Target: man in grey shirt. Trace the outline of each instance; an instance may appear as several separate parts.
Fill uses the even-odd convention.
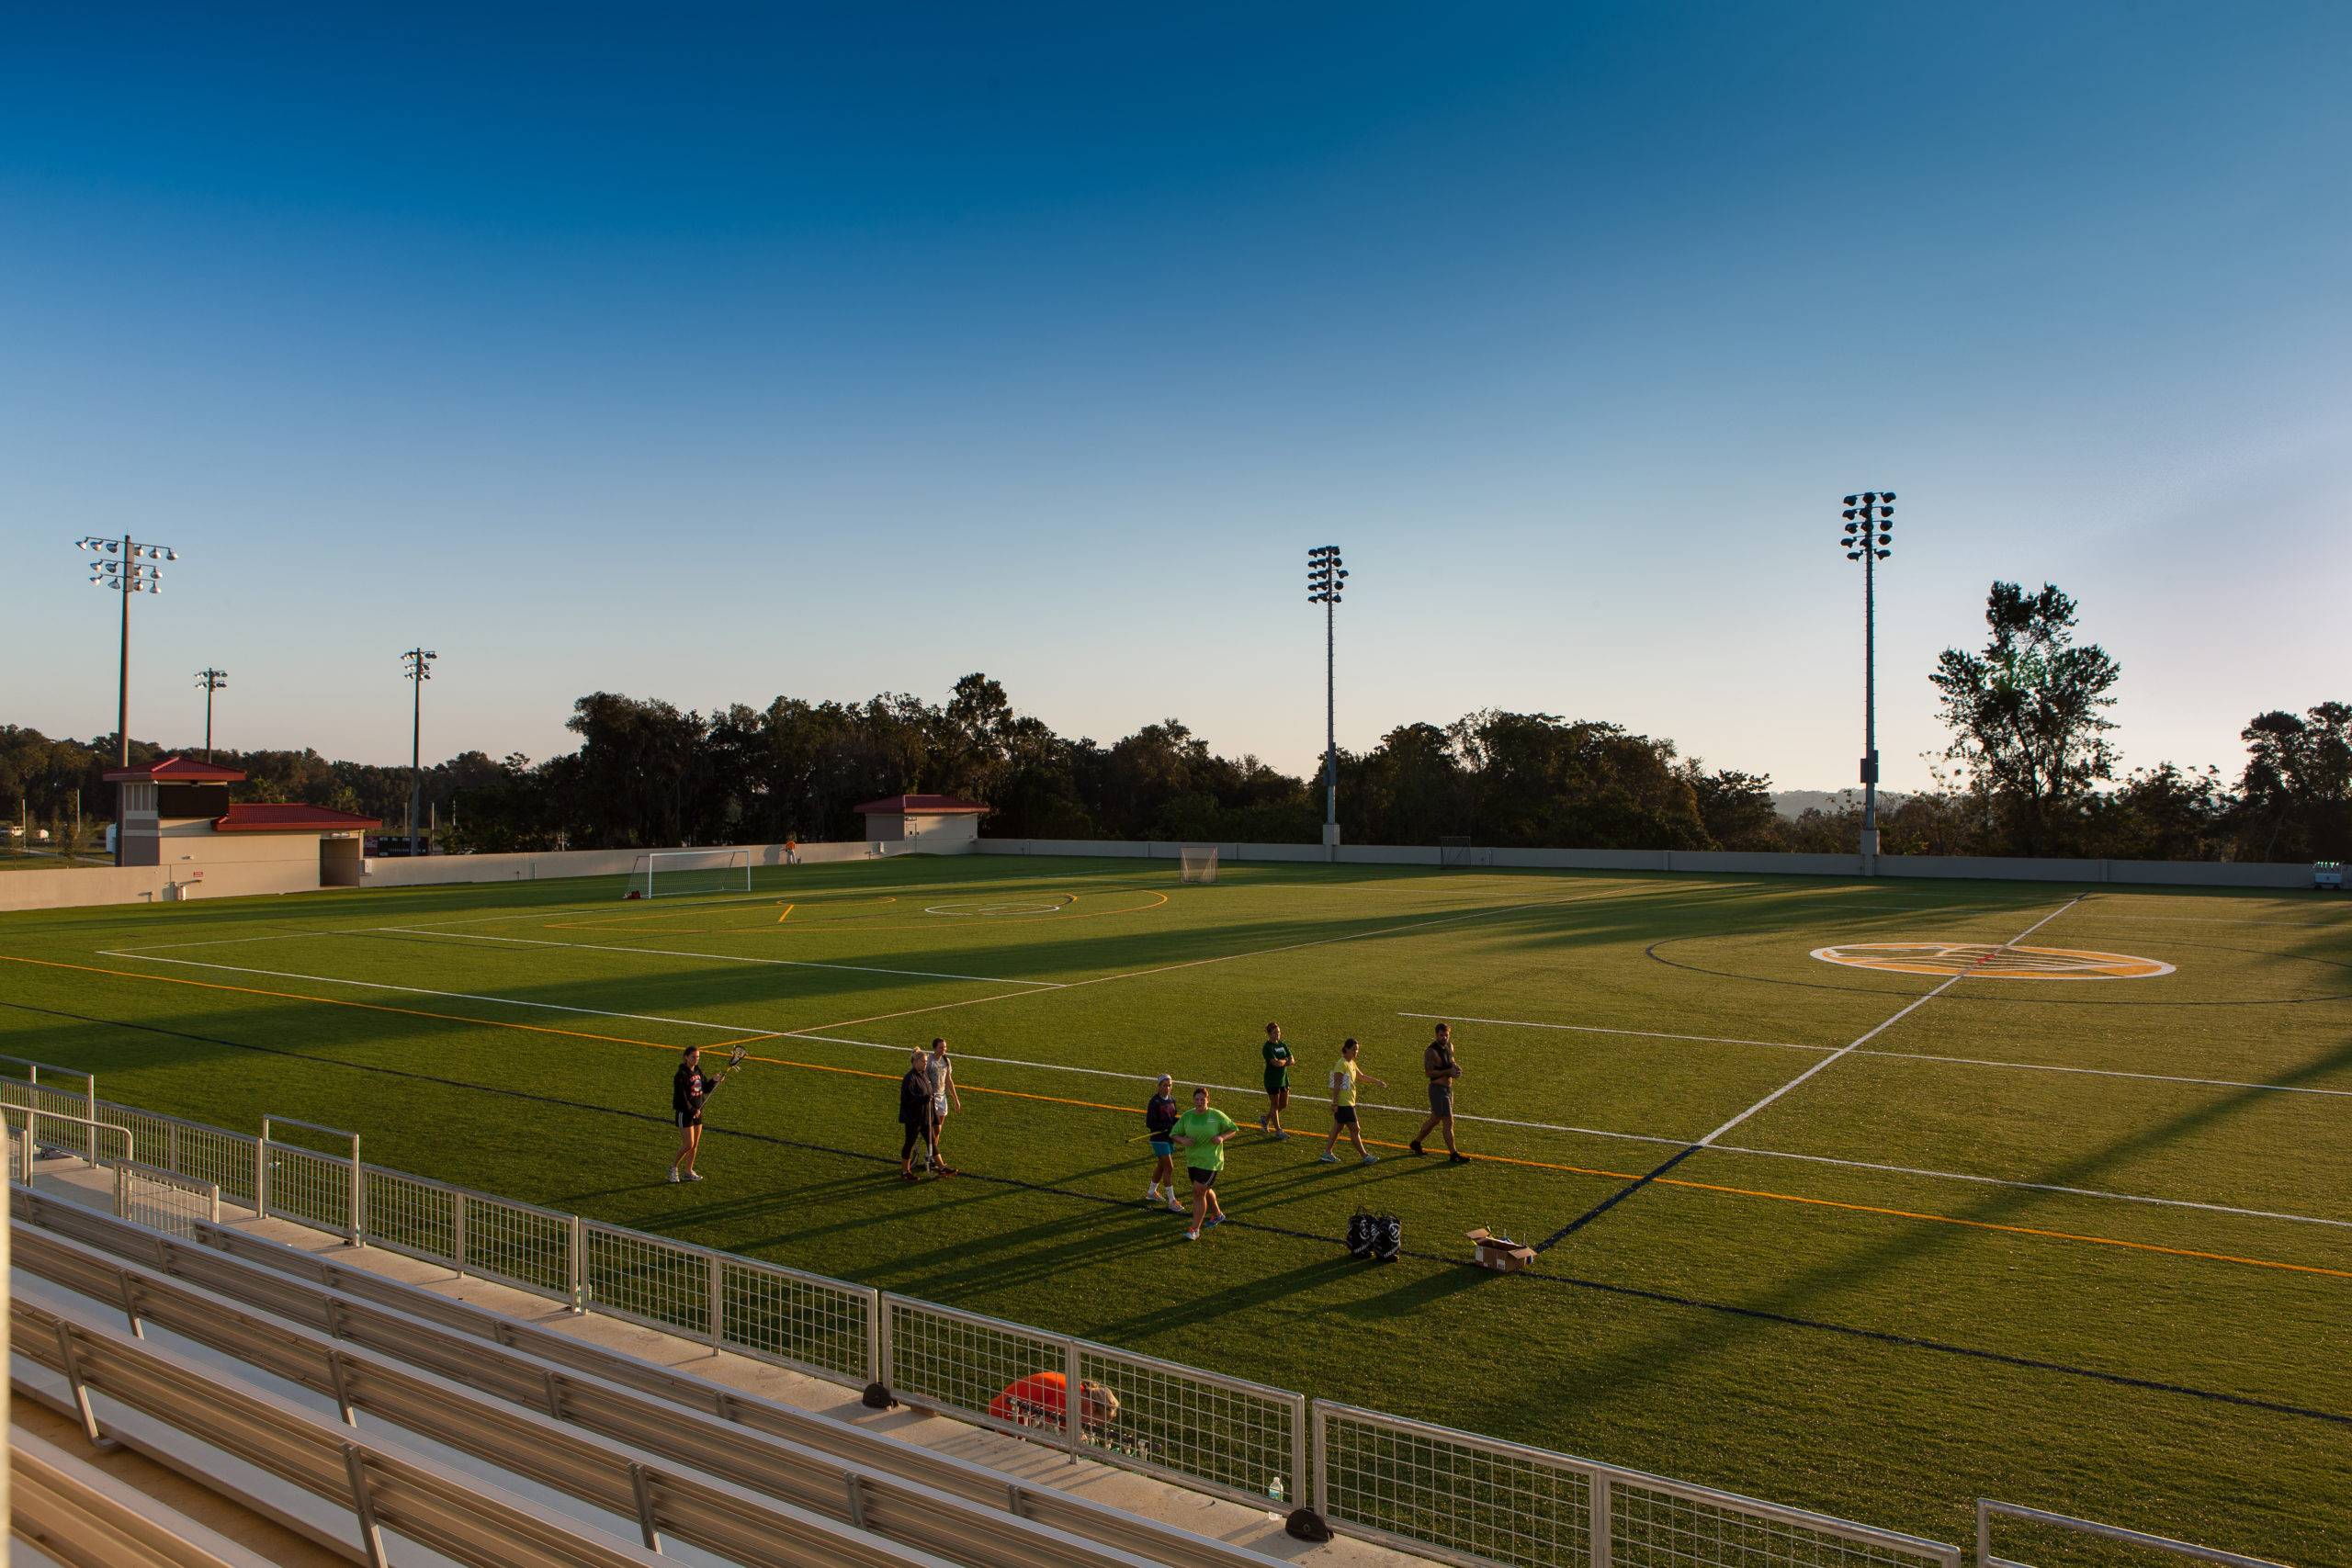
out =
[[[1455,1057],[1449,1024],[1441,1022],[1435,1026],[1434,1038],[1424,1052],[1424,1068],[1431,1113],[1408,1145],[1415,1156],[1423,1153],[1422,1141],[1432,1129],[1442,1128],[1450,1163],[1467,1163],[1467,1156],[1460,1153],[1454,1138],[1453,1088],[1463,1071]]]

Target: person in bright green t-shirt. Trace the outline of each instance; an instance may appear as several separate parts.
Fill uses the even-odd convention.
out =
[[[1178,1118],[1171,1141],[1187,1150],[1187,1162],[1193,1198],[1193,1222],[1185,1239],[1197,1241],[1204,1227],[1222,1223],[1225,1217],[1213,1188],[1224,1164],[1224,1143],[1238,1132],[1238,1122],[1210,1105],[1210,1090],[1204,1086],[1193,1090],[1193,1109]]]

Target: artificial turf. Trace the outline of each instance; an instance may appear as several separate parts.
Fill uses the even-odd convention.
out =
[[[0,1025],[9,1055],[96,1072],[101,1096],[249,1131],[267,1113],[358,1130],[374,1162],[1304,1391],[1954,1541],[1984,1495],[2301,1563],[2352,1561],[2352,913],[2323,896],[1938,883],[1227,864],[1216,886],[1178,887],[1172,866],[981,856],[756,870],[752,893],[623,903],[618,879],[347,893],[0,916]],[[1216,1101],[1244,1124],[1219,1189],[1236,1222],[1188,1245],[1174,1216],[1144,1209],[1140,1104],[1159,1071],[1218,1086]],[[1841,967],[1811,956],[1825,944],[1929,940],[1996,944],[2030,943],[2161,959],[2176,971],[2144,980],[1963,979]],[[900,1183],[894,1078],[935,1033],[956,1051],[965,1104],[946,1131],[959,1179]],[[750,1069],[714,1101],[699,1186],[667,1184],[669,1077],[676,1047],[755,1035]],[[1404,1152],[1420,1106],[1419,1050],[1436,1016],[1457,1021],[1465,1167]],[[1362,1039],[1378,1166],[1321,1165],[1324,1075],[1343,1034]],[[1257,1134],[1262,1024],[1276,1019],[1299,1058],[1288,1144]],[[1408,1257],[1390,1267],[1352,1262],[1338,1241],[1358,1206],[1401,1216]],[[1479,1224],[1548,1247],[1524,1276],[1471,1269],[1463,1232]],[[1870,1038],[1692,1154],[1688,1147],[1863,1035]]]

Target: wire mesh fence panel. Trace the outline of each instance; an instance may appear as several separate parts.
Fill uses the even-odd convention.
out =
[[[1437,1549],[1449,1557],[1536,1568],[1580,1568],[1590,1562],[1590,1472],[1564,1457],[1317,1401],[1317,1469],[1320,1508],[1335,1526]],[[1713,1560],[1693,1558],[1677,1567],[1691,1568]]]
[[[255,1203],[257,1139],[250,1135],[148,1114],[144,1120],[160,1124],[154,1131],[163,1145],[161,1157],[153,1157],[146,1152],[153,1147],[153,1142],[141,1138],[141,1160],[193,1179],[219,1186],[224,1200],[251,1207]]]
[[[729,1257],[721,1260],[721,1337],[726,1345],[798,1366],[840,1382],[861,1386],[879,1374],[870,1364],[869,1323],[877,1304],[871,1290]]]
[[[457,1208],[459,1196],[454,1188],[370,1166],[364,1170],[368,1243],[426,1260],[457,1267]]]
[[[292,1220],[346,1235],[353,1232],[351,1161],[271,1141],[263,1146],[266,1165],[266,1212],[271,1216]]]
[[[592,1223],[583,1226],[586,1252],[582,1284],[587,1305],[593,1310],[706,1338],[712,1335],[711,1253],[639,1233]]]
[[[1068,1340],[1020,1325],[891,1295],[886,1300],[891,1392],[910,1403],[958,1411],[1004,1429],[1060,1438],[1063,1433]]]
[[[571,1219],[554,1212],[452,1189],[463,1257],[460,1270],[497,1280],[569,1303],[571,1295]]]
[[[1610,1485],[1611,1568],[1927,1568],[1930,1563],[1957,1568],[1957,1549],[1699,1488],[1668,1487],[1640,1479],[1612,1474]]]
[[[1302,1479],[1294,1469],[1304,1411],[1299,1396],[1146,1357],[1135,1356],[1083,1342],[1078,1346],[1081,1393],[1081,1439],[1111,1463],[1165,1472],[1260,1506],[1304,1506]],[[1107,1391],[1112,1400],[1087,1399],[1088,1383]]]
[[[120,1217],[137,1224],[185,1239],[194,1240],[197,1224],[217,1223],[220,1216],[220,1191],[216,1184],[200,1181],[157,1168],[125,1162],[118,1168],[121,1198]]]
[[[86,1094],[63,1092],[20,1079],[0,1078],[0,1105],[20,1113],[8,1118],[8,1125],[28,1128],[38,1154],[54,1152],[88,1159],[90,1156],[92,1102]],[[101,1104],[99,1121],[108,1120]]]

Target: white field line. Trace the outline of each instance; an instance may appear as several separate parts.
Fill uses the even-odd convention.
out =
[[[603,952],[762,965],[808,968],[996,984],[1013,984],[1040,988],[1060,988],[1067,983],[895,969],[856,964],[790,960],[667,949],[646,949],[610,943],[561,942],[544,939],[526,939],[462,932],[427,932],[395,927],[347,935],[370,935],[381,932],[446,936],[455,939],[594,952]]]
[[[1977,965],[1954,975],[1831,1055],[1826,1055],[1698,1141],[1698,1147],[1711,1146],[1722,1135],[1890,1028],[1966,977]],[[2083,896],[2078,895],[1978,961],[1978,965],[2019,942],[2079,903]]]
[[[2182,1200],[2175,1200],[1958,1173],[1716,1144],[1714,1152],[1730,1152],[1886,1172],[2182,1208],[2352,1229],[2352,1221],[2324,1218]]]
[[[145,959],[153,962],[451,999],[462,999],[636,1021],[649,1021],[780,1040],[786,1038],[900,1053],[906,1046],[800,1031],[771,1031],[752,1026],[595,1009],[473,993],[458,993],[372,982],[254,969],[175,959]],[[1718,1145],[1724,1152],[2048,1191],[2126,1201],[2198,1209],[2248,1216],[2352,1227],[2352,1222],[2151,1197],[1753,1148]],[[1457,1120],[1555,1133],[1680,1145],[1683,1139],[1457,1112]],[[963,1060],[1111,1078],[1136,1084],[1153,1084],[1157,1076],[957,1052]],[[1365,1101],[1363,1108],[1418,1116],[1421,1109]],[[1216,1091],[1254,1096],[1261,1089],[1210,1083]],[[140,957],[127,949],[102,952],[105,956]]]
[[[2216,1080],[2177,1076],[1988,1059],[1959,1058],[1935,1055],[1865,1049],[1855,1054],[1883,1058],[2105,1077],[2212,1087],[2223,1087],[2352,1099],[2352,1091],[2233,1080]],[[1401,1012],[1396,1016],[1490,1024],[1497,1026],[1622,1035],[1699,1043],[1736,1043],[1827,1053],[1838,1047],[1616,1029],[1560,1023],[1469,1018],[1465,1016]]]
[[[2267,920],[2216,917],[2163,917],[2115,914],[2095,911],[2087,911],[2076,918],[2093,922],[2109,920],[2157,923],[2239,924],[2286,927],[2301,929],[2352,929],[2352,919],[2318,922]]]

